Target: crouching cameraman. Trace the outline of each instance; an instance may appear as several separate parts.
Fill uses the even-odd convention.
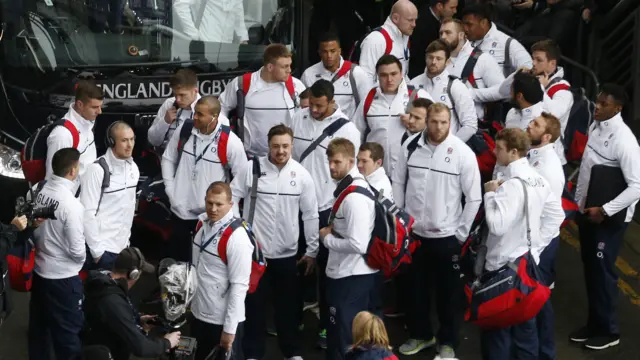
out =
[[[128,360],[131,354],[140,357],[149,358],[158,357],[178,345],[180,338],[180,332],[167,333],[163,338],[154,338],[147,335],[148,324],[156,318],[150,315],[140,316],[134,307],[128,295],[129,289],[134,285],[144,272],[151,273],[155,272],[155,267],[146,262],[140,250],[134,247],[129,247],[120,252],[115,261],[112,272],[91,271],[85,282],[85,300],[84,307],[86,323],[85,332],[83,338],[85,345],[103,345],[109,348],[114,360]]]

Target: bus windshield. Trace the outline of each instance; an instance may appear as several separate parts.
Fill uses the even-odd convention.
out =
[[[59,70],[91,68],[184,65],[196,63],[210,65],[209,72],[218,72],[249,69],[261,66],[264,48],[267,44],[277,42],[292,47],[293,28],[293,0],[0,0],[3,26],[3,55],[6,66],[20,68],[37,68],[43,72]]]

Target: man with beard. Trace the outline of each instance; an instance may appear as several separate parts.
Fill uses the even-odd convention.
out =
[[[468,88],[458,79],[450,75],[446,68],[447,63],[451,55],[449,46],[444,40],[438,39],[428,45],[426,52],[426,64],[425,73],[411,80],[410,84],[426,90],[435,101],[445,104],[450,110],[451,115],[450,128],[451,132],[465,143],[476,133],[478,126],[476,113],[472,96]]]
[[[401,152],[400,142],[405,131],[401,118],[405,118],[411,102],[416,98],[425,98],[432,100],[427,91],[420,89],[410,89],[403,77],[401,61],[392,55],[383,55],[376,64],[376,70],[380,85],[370,90],[365,100],[361,103],[352,120],[362,135],[362,142],[377,142],[383,147],[385,155],[383,165],[387,174],[392,174],[395,163]]]
[[[558,197],[562,197],[565,182],[565,178],[561,162],[554,148],[554,143],[560,136],[560,122],[554,115],[544,112],[529,123],[526,131],[531,141],[531,148],[527,155],[530,165],[549,183],[552,193]],[[555,348],[554,313],[550,299],[537,316],[537,323],[539,347],[539,359],[548,360],[556,359]],[[541,237],[542,245],[544,249],[540,255],[539,268],[543,277],[543,282],[546,286],[553,287],[555,272],[555,261],[560,239],[560,229],[551,234],[551,236]]]
[[[413,53],[409,62],[409,70],[408,77],[412,78],[419,75],[424,71],[425,57],[425,50],[430,43],[438,38],[441,24],[446,19],[450,19],[457,13],[457,9],[459,4],[459,0],[428,0],[418,5],[419,11],[415,29],[410,37],[410,41]]]
[[[300,163],[290,158],[293,147],[293,131],[285,125],[281,124],[271,128],[268,134],[269,155],[252,159],[245,170],[236,176],[231,184],[233,204],[237,204],[241,199],[245,199],[243,213],[245,218],[251,225],[257,239],[261,239],[261,248],[268,264],[264,277],[255,293],[246,296],[246,317],[243,350],[247,359],[262,359],[265,354],[265,340],[266,328],[265,317],[267,287],[271,287],[274,298],[276,328],[280,348],[285,358],[299,360],[301,355],[300,342],[301,307],[298,301],[299,287],[297,265],[304,266],[305,275],[313,270],[318,247],[318,207],[314,183],[308,171]],[[299,228],[303,225],[299,223],[298,213],[301,212],[307,246],[305,255],[297,261]],[[234,205],[236,216],[240,216],[237,207]]]
[[[363,69],[357,65],[343,59],[341,55],[340,39],[335,33],[327,33],[320,37],[318,53],[322,61],[305,70],[301,79],[305,86],[310,87],[319,79],[324,79],[330,81],[333,85],[337,103],[342,111],[351,119],[355,111],[359,104],[365,97],[367,93],[373,86],[372,81]]]
[[[363,256],[367,250],[375,222],[375,204],[368,183],[356,167],[355,154],[356,148],[352,142],[343,138],[331,140],[326,151],[332,180],[337,186],[332,193],[337,199],[347,187],[358,186],[372,197],[356,192],[347,194],[332,213],[329,226],[320,229],[320,237],[329,254],[326,270],[327,280],[327,300],[331,313],[328,332],[328,346],[326,354],[326,360],[344,359],[346,351],[352,343],[352,320],[359,311],[372,311],[376,304],[374,291],[378,276],[377,271],[368,266]]]
[[[440,28],[440,38],[450,46],[451,50],[451,55],[450,60],[447,64],[446,69],[450,74],[459,78],[471,89],[482,89],[500,85],[504,80],[501,68],[492,56],[472,47],[465,34],[462,22],[456,19],[444,19]],[[479,119],[484,119],[484,103],[476,98],[475,107]]]
[[[105,154],[94,163],[88,166],[85,175],[82,179],[82,189],[80,200],[84,207],[84,233],[88,248],[87,253],[87,263],[90,268],[94,267],[107,270],[111,269],[115,260],[120,252],[129,246],[129,241],[136,204],[136,189],[140,173],[138,167],[131,157],[135,143],[135,135],[133,130],[126,122],[116,121],[108,127],[106,135],[108,148]],[[106,188],[102,187],[105,176],[109,178],[109,184]]]
[[[331,139],[344,138],[348,139],[357,149],[360,145],[360,133],[352,122],[348,121],[346,115],[337,107],[334,97],[334,87],[328,80],[320,79],[310,87],[310,104],[309,108],[298,111],[291,126],[294,134],[293,158],[301,164],[311,175],[314,180],[319,216],[319,228],[328,226],[329,217],[334,200],[333,193],[335,185],[331,178],[325,151]],[[326,280],[325,270],[328,257],[328,250],[320,243],[317,259],[319,287],[319,300],[320,317],[319,325],[320,329],[318,344],[321,348],[326,348],[326,333],[328,318],[328,309],[325,298]],[[356,154],[354,149],[353,158]]]
[[[511,87],[511,101],[513,108],[507,114],[505,128],[518,128],[525,131],[531,121],[541,115],[543,111],[543,91],[538,80],[533,74],[523,71],[518,71],[511,77],[513,80]],[[506,173],[507,167],[496,163],[493,174],[493,179],[501,180],[508,176]]]
[[[569,118],[570,112],[574,102],[573,95],[570,89],[570,84],[564,78],[564,69],[557,64],[561,56],[561,52],[559,46],[552,40],[544,40],[534,44],[531,49],[532,50],[533,64],[532,72],[539,80],[545,91],[544,101],[544,109],[559,119],[561,123],[561,134],[564,134]],[[561,137],[555,144],[556,151],[563,165],[567,163],[564,152],[564,147]]]
[[[401,72],[402,76],[406,76],[408,72],[408,66],[410,57],[409,44],[409,37],[413,34],[418,14],[417,8],[408,0],[398,0],[392,7],[391,13],[379,30],[373,31],[362,41],[361,48],[361,53],[359,61],[360,65],[367,73],[372,81],[375,82],[377,77],[377,64],[379,59],[384,55],[392,55],[399,59],[401,64]],[[391,49],[388,48],[387,38],[391,38]]]
[[[414,255],[411,270],[414,291],[406,319],[410,338],[398,349],[402,355],[413,355],[424,349],[435,345],[438,338],[438,352],[441,359],[455,359],[455,349],[459,344],[459,332],[462,322],[462,312],[463,284],[460,279],[459,256],[481,203],[481,182],[479,169],[475,154],[467,145],[450,131],[450,113],[447,105],[436,103],[429,107],[426,131],[412,139],[402,157],[398,161],[392,180],[394,197],[397,206],[405,208],[416,220],[411,235],[422,243]],[[435,292],[439,329],[435,338],[432,328],[430,292]],[[464,208],[461,201],[464,195],[465,201]]]

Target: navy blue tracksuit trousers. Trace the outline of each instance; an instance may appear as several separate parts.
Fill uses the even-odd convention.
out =
[[[534,318],[527,322],[507,328],[496,330],[486,331],[484,329],[481,333],[481,351],[483,360],[538,360],[539,347],[536,323],[536,319]]]
[[[536,321],[538,333],[539,349],[539,360],[556,360],[555,342],[554,315],[551,299],[549,299],[536,317]],[[543,278],[540,280],[544,285],[549,286],[555,281],[555,262],[560,242],[560,237],[558,236],[551,241],[541,254],[538,267]]]
[[[615,268],[615,264],[628,223],[616,224],[607,219],[601,224],[590,223],[585,215],[578,215],[577,222],[579,227],[581,250],[581,255],[583,263],[588,303],[588,316],[587,327],[597,335],[619,335],[619,329],[616,317],[616,305],[618,293],[617,281],[618,277]]]
[[[44,279],[34,272],[29,310],[29,321],[28,340],[29,360],[45,360],[54,359],[53,355],[49,350],[52,341],[55,359],[62,360],[72,359],[81,353],[81,347],[80,332],[83,326],[84,320],[82,305],[83,299],[83,284],[78,275],[64,279]]]
[[[376,286],[379,276],[376,272],[372,274],[348,276],[343,278],[337,279],[327,278],[326,298],[329,310],[329,318],[327,330],[327,341],[326,360],[340,360],[344,359],[348,349],[352,344],[352,322],[356,315],[361,311],[368,311],[375,312],[374,307],[377,305],[371,301],[377,294],[373,293],[380,288]]]
[[[409,306],[406,318],[406,322],[410,338],[430,341],[434,336],[432,325],[431,312],[432,296],[434,296],[439,325],[437,340],[440,345],[448,345],[454,348],[458,346],[460,328],[463,322],[464,310],[464,288],[460,277],[461,273],[459,259],[461,252],[461,245],[455,236],[440,238],[425,238],[412,234],[421,244],[413,256],[410,272],[412,283],[411,305]]]

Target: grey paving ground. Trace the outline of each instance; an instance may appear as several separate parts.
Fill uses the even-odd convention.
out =
[[[567,337],[571,330],[585,322],[586,306],[582,266],[576,246],[577,240],[568,233],[564,232],[558,260],[558,278],[552,298],[556,315],[556,335],[559,360],[576,360],[580,359],[591,360],[640,360],[640,296],[640,283],[637,272],[640,256],[634,249],[640,242],[640,226],[633,224],[627,235],[627,243],[620,256],[624,259],[618,264],[621,269],[621,287],[627,294],[621,293],[618,301],[622,339],[620,346],[600,352],[587,351],[568,342]],[[0,327],[0,360],[20,360],[27,359],[26,343],[28,294],[15,294],[16,306],[15,313]],[[462,342],[458,355],[461,360],[480,360],[478,333],[474,327],[467,324],[462,329]],[[315,317],[309,312],[306,316],[306,326],[304,332],[305,360],[319,360],[324,358],[322,352],[314,348],[315,334]],[[397,348],[406,338],[401,319],[387,320],[387,325],[393,345]],[[269,337],[267,360],[282,359],[274,337]],[[152,282],[147,279],[137,285],[136,294],[145,293]],[[411,359],[433,359],[434,351],[424,351]]]

